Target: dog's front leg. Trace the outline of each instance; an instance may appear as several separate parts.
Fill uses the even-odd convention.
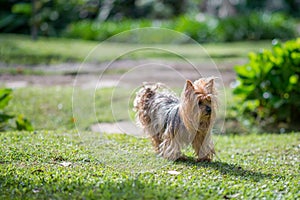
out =
[[[192,147],[194,148],[195,153],[197,157],[197,162],[202,162],[204,161],[209,162],[211,161],[213,157],[213,153],[210,148],[209,140],[205,139],[207,136],[208,135],[197,133],[192,143]]]

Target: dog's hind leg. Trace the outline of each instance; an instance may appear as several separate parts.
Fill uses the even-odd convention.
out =
[[[151,137],[152,144],[156,153],[158,154],[160,153],[159,148],[159,147],[162,142],[160,135],[161,134],[157,134],[152,136]]]
[[[182,159],[180,158],[184,158],[184,157],[181,152],[181,148],[180,144],[173,139],[167,138],[165,139],[164,139],[159,148],[160,154],[163,157],[169,160],[175,161],[180,160]]]

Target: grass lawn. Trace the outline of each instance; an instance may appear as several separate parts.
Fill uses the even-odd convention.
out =
[[[78,134],[74,131],[39,131],[35,132],[5,132],[0,134],[0,183],[0,199],[202,199],[253,199],[295,199],[300,198],[300,182],[299,167],[300,137],[299,133],[281,134],[270,134],[238,136],[237,135],[215,136],[218,159],[211,163],[196,163],[191,160],[187,162],[170,162],[155,156],[148,139],[139,138],[123,135],[101,135],[89,132]],[[192,155],[188,149],[187,154]]]
[[[86,57],[100,42],[58,38],[41,38],[37,41],[32,41],[29,36],[6,34],[0,34],[0,60],[5,63],[12,64],[51,64],[61,62],[82,62]],[[249,51],[257,51],[261,48],[268,48],[272,45],[270,41],[264,41],[256,42],[252,41],[250,42],[242,42],[211,44],[204,44],[203,47],[215,61],[221,60],[229,58],[234,59],[245,58],[248,54]],[[98,62],[109,61],[130,50],[148,47],[149,45],[134,44],[103,43],[91,54],[90,54],[87,61],[92,62]],[[168,49],[178,53],[182,56],[189,59],[197,61],[202,61],[207,58],[207,54],[197,45],[191,44],[182,44],[178,45],[158,45],[157,47],[161,49]],[[177,57],[176,55],[158,50],[144,50],[140,51],[135,51],[129,54],[123,55],[123,58],[135,59],[144,58],[155,58],[172,59]]]
[[[153,151],[149,140],[125,135],[103,135],[86,131],[79,134],[73,130],[71,98],[72,94],[72,88],[64,87],[52,87],[46,88],[28,87],[15,90],[14,95],[6,111],[12,113],[23,113],[31,120],[36,130],[35,132],[1,132],[0,137],[1,144],[0,149],[0,199],[43,199],[47,198],[58,199],[185,199],[211,198],[216,199],[241,199],[245,198],[288,199],[300,198],[299,185],[300,181],[299,170],[300,133],[278,134],[262,134],[214,136],[218,156],[213,163],[195,163],[192,159],[188,162],[170,162],[156,156]],[[113,122],[114,119],[110,111],[110,105],[111,87],[96,92],[96,107],[99,109],[97,119],[92,116],[84,116],[86,127],[97,120],[102,121]],[[188,148],[185,153],[192,157],[192,151]],[[83,90],[79,94],[84,95],[89,91]],[[79,102],[84,106],[87,102]]]
[[[126,96],[131,93],[131,91],[123,90],[118,90],[118,95],[114,101],[114,105],[118,106],[118,116],[114,116],[111,110],[111,97],[114,91],[114,88],[105,88],[94,91],[94,89],[77,89],[74,98],[74,108],[85,109],[77,111],[80,112],[75,117],[81,119],[73,119],[72,101],[73,89],[72,87],[55,86],[51,87],[28,87],[16,89],[13,92],[13,97],[5,110],[7,113],[14,114],[22,114],[31,121],[35,130],[54,130],[61,129],[66,130],[74,128],[74,120],[80,120],[79,123],[81,129],[86,129],[91,125],[98,122],[113,122],[123,120],[128,118],[127,109],[123,109],[131,106],[129,110],[131,117],[135,116],[132,110],[132,102],[129,106]]]
[[[111,104],[112,88],[99,89],[95,91],[77,89],[78,100],[75,108],[83,108],[85,112],[78,111],[83,132],[74,131],[74,118],[72,108],[73,87],[27,87],[14,90],[13,97],[5,111],[9,114],[23,114],[32,122],[35,132],[19,132],[9,131],[0,133],[0,199],[202,199],[300,199],[300,177],[299,173],[300,151],[300,133],[278,134],[214,135],[218,157],[211,163],[195,163],[192,158],[186,162],[171,162],[155,156],[148,139],[118,134],[109,135],[89,132],[87,128],[92,124],[98,122],[112,122],[116,120],[111,111]],[[55,38],[42,38],[34,43],[26,36],[0,34],[0,60],[5,63],[12,64],[48,64],[60,62],[78,62],[83,61],[89,51],[97,46],[97,42]],[[247,52],[270,47],[270,41],[263,42],[244,42],[225,44],[204,44],[205,48],[214,59],[235,58],[245,58]],[[124,50],[142,46],[129,44],[111,44],[105,44],[89,57],[89,62],[100,62],[110,60]],[[118,114],[118,120],[124,120],[122,116],[129,115],[126,109],[132,100],[127,98],[127,93],[132,91],[118,92],[114,100]],[[186,44],[179,47],[174,45],[170,47],[177,49],[186,57],[195,60],[199,59],[195,45]],[[136,52],[127,58],[142,58],[163,57],[169,59],[164,53],[150,52]],[[95,102],[87,102],[85,97],[91,97],[91,93]],[[188,156],[192,157],[192,151],[189,147],[185,152]]]

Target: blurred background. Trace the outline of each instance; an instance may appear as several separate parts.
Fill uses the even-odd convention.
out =
[[[11,33],[30,34],[34,40],[39,36],[60,37],[78,38],[90,40],[103,40],[115,34],[129,29],[153,26],[168,28],[185,33],[194,39],[199,42],[219,42],[245,40],[255,40],[279,38],[286,39],[295,37],[295,29],[296,23],[300,16],[300,0],[225,0],[182,0],[72,0],[68,1],[56,0],[0,0],[0,32],[5,33]]]

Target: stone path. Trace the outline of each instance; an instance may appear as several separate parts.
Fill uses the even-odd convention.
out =
[[[116,134],[121,134],[123,133],[139,137],[146,137],[146,134],[143,133],[142,129],[137,126],[134,122],[126,121],[121,121],[123,122],[111,123],[101,123],[95,124],[90,127],[93,132],[105,133]]]

